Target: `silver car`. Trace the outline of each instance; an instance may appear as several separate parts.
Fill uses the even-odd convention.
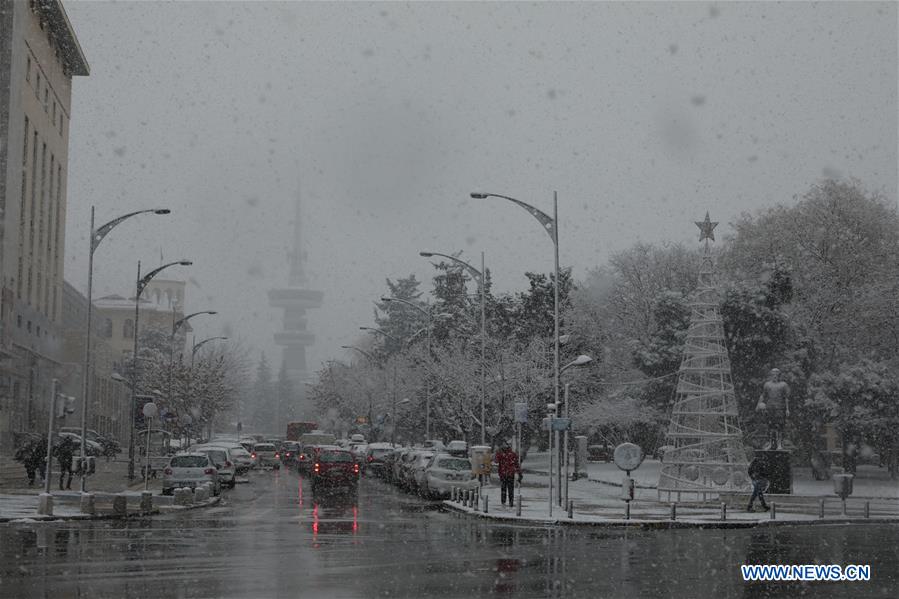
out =
[[[280,469],[280,456],[274,444],[270,443],[259,443],[254,446],[254,450],[251,456],[255,459],[257,466],[261,468],[270,467],[274,469]]]
[[[201,446],[193,448],[196,453],[203,453],[210,457],[214,465],[218,472],[219,480],[221,484],[233,489],[236,484],[236,474],[237,468],[233,457],[230,451],[227,447],[215,446]]]
[[[173,456],[163,471],[162,494],[171,495],[175,488],[184,487],[194,488],[207,482],[213,483],[213,493],[218,496],[221,488],[217,471],[211,458],[206,453],[186,453]]]

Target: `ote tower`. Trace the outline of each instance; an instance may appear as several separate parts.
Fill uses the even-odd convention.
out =
[[[301,201],[298,193],[295,205],[294,231],[292,248],[288,255],[289,267],[289,275],[286,287],[273,289],[268,292],[269,302],[272,307],[282,308],[284,312],[282,330],[274,335],[275,343],[283,347],[283,363],[293,388],[293,397],[283,404],[279,402],[276,417],[277,421],[292,418],[311,419],[313,411],[311,406],[307,405],[304,381],[308,378],[306,358],[306,348],[314,344],[315,336],[307,330],[306,310],[321,307],[323,299],[323,292],[307,288],[308,283],[305,271],[306,253],[303,246],[302,236]],[[283,423],[276,422],[278,431]]]

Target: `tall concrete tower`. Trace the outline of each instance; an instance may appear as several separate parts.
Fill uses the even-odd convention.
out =
[[[284,309],[282,330],[274,335],[275,343],[283,347],[283,363],[293,384],[294,398],[287,407],[292,414],[280,414],[276,417],[286,417],[291,415],[306,420],[313,419],[313,407],[307,404],[305,382],[308,376],[306,357],[306,348],[314,344],[315,336],[307,330],[306,310],[321,307],[324,293],[307,288],[308,283],[305,268],[306,257],[302,237],[302,212],[300,195],[298,191],[295,205],[295,213],[292,248],[288,255],[289,273],[286,287],[270,290],[268,294],[270,306]]]

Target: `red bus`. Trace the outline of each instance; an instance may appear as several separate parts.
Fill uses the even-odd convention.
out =
[[[317,430],[317,423],[313,422],[304,422],[300,421],[298,422],[289,422],[287,425],[286,436],[286,440],[293,441],[299,441],[301,436],[312,431]]]

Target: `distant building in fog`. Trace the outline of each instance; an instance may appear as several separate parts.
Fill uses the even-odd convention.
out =
[[[45,430],[51,379],[61,375],[63,278],[69,133],[72,77],[89,75],[88,65],[62,4],[57,0],[0,1],[0,180],[0,451],[11,448],[16,433]]]

